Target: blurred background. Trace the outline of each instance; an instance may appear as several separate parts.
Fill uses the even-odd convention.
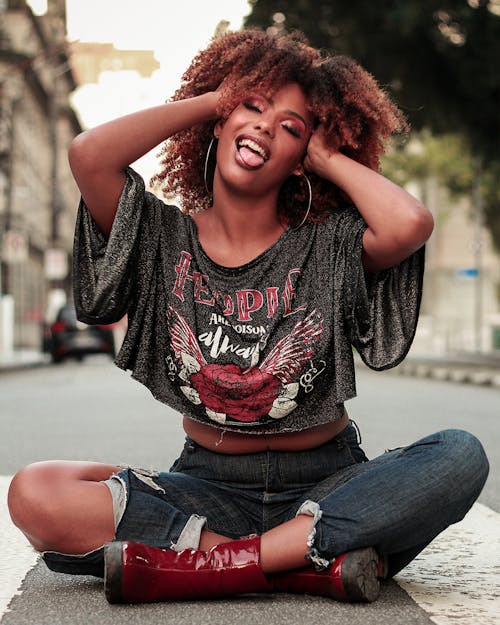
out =
[[[500,354],[500,0],[385,0],[375,3],[365,0],[228,0],[208,3],[203,0],[85,0],[0,0],[0,362],[19,352],[42,350],[44,330],[65,303],[71,303],[71,259],[74,223],[79,196],[67,163],[67,150],[72,138],[85,128],[137,109],[160,103],[173,94],[193,55],[220,31],[248,26],[263,27],[278,35],[299,28],[315,45],[336,53],[349,54],[370,70],[403,110],[413,130],[408,141],[394,143],[383,163],[383,172],[423,200],[434,213],[436,228],[428,244],[422,315],[412,352],[424,354],[477,353]],[[156,169],[154,152],[134,165],[147,181]],[[124,324],[114,329],[119,338]]]

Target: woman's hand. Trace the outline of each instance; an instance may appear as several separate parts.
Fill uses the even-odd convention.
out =
[[[319,126],[311,136],[304,161],[305,169],[327,179],[345,192],[351,199],[368,225],[363,237],[363,263],[366,270],[375,271],[396,265],[422,246],[431,234],[433,227],[433,218],[427,208],[405,190],[378,173],[328,146],[322,126]]]
[[[305,170],[318,175],[323,178],[328,178],[328,162],[330,158],[336,152],[328,146],[326,139],[323,126],[319,125],[312,133],[308,143],[306,155],[304,159],[304,166]]]
[[[155,107],[127,115],[86,131],[75,138],[70,146],[69,157],[72,172],[86,204],[94,219],[104,233],[109,235],[125,180],[125,169],[132,163],[172,135],[196,124],[205,122],[216,118],[219,95],[215,92],[209,92],[199,96],[180,101],[169,102]]]

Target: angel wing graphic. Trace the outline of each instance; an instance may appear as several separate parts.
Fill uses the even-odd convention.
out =
[[[195,335],[186,321],[172,306],[169,306],[167,312],[167,320],[172,348],[176,359],[180,367],[179,377],[185,382],[188,382],[191,375],[201,370],[207,363],[202,353]],[[195,389],[188,385],[184,385],[179,388],[192,404],[198,405],[202,403],[198,393]]]
[[[174,351],[175,358],[186,366],[186,361],[191,363],[190,367],[185,367],[189,370],[194,368],[198,370],[207,364],[199,346],[197,339],[186,320],[170,305],[167,312],[167,319],[171,341],[171,345]]]
[[[308,316],[296,324],[291,333],[282,338],[271,351],[259,367],[261,371],[275,376],[280,379],[283,385],[279,396],[273,403],[269,416],[276,419],[282,418],[296,408],[297,404],[294,400],[299,390],[299,384],[293,381],[306,363],[310,360],[314,354],[313,346],[323,332],[323,316],[314,309]]]
[[[290,334],[282,338],[258,367],[253,366],[245,370],[234,364],[224,365],[208,364],[201,351],[197,339],[186,320],[172,307],[168,307],[167,318],[172,348],[180,369],[179,377],[186,383],[179,388],[189,401],[196,405],[203,404],[209,418],[223,424],[228,416],[237,421],[252,422],[257,421],[266,414],[275,419],[281,419],[297,407],[295,400],[299,390],[299,384],[295,380],[306,362],[310,361],[314,353],[314,344],[323,332],[323,316],[315,310],[304,319],[296,323]]]
[[[259,367],[263,371],[274,375],[280,379],[284,384],[291,382],[296,376],[306,362],[310,360],[314,352],[313,345],[322,333],[323,329],[323,316],[314,309],[307,317],[297,323],[294,327],[291,333],[281,339],[271,351]]]

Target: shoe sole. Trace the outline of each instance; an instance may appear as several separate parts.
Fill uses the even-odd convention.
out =
[[[105,545],[104,550],[104,589],[106,598],[109,603],[123,603],[122,586],[122,542],[118,541],[114,541]]]
[[[378,598],[380,590],[380,583],[377,576],[377,572],[379,557],[374,548],[370,548],[359,549],[348,553],[342,564],[342,581],[344,589],[349,601],[366,602],[373,602]]]

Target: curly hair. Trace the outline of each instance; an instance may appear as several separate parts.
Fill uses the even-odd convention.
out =
[[[332,148],[375,170],[380,170],[380,156],[385,152],[389,138],[393,133],[407,130],[407,124],[402,114],[372,76],[349,57],[338,55],[324,57],[320,51],[310,46],[303,33],[295,32],[277,37],[256,29],[229,32],[215,38],[206,49],[198,53],[183,76],[181,85],[171,100],[175,101],[196,96],[221,87],[218,113],[224,121],[241,101],[242,95],[257,90],[267,98],[290,82],[299,83],[305,94],[316,124],[323,124],[328,143]],[[180,131],[166,141],[160,151],[161,169],[151,180],[152,184],[158,185],[167,198],[176,197],[183,211],[193,213],[208,208],[213,200],[205,188],[204,171],[208,148],[213,136],[215,120]],[[308,221],[320,221],[350,200],[336,185],[309,172],[313,199]],[[301,182],[301,176],[290,176],[283,185],[278,200],[278,211],[288,224],[295,225],[301,221],[308,195],[307,186]],[[208,169],[213,173],[216,159],[212,153]]]

